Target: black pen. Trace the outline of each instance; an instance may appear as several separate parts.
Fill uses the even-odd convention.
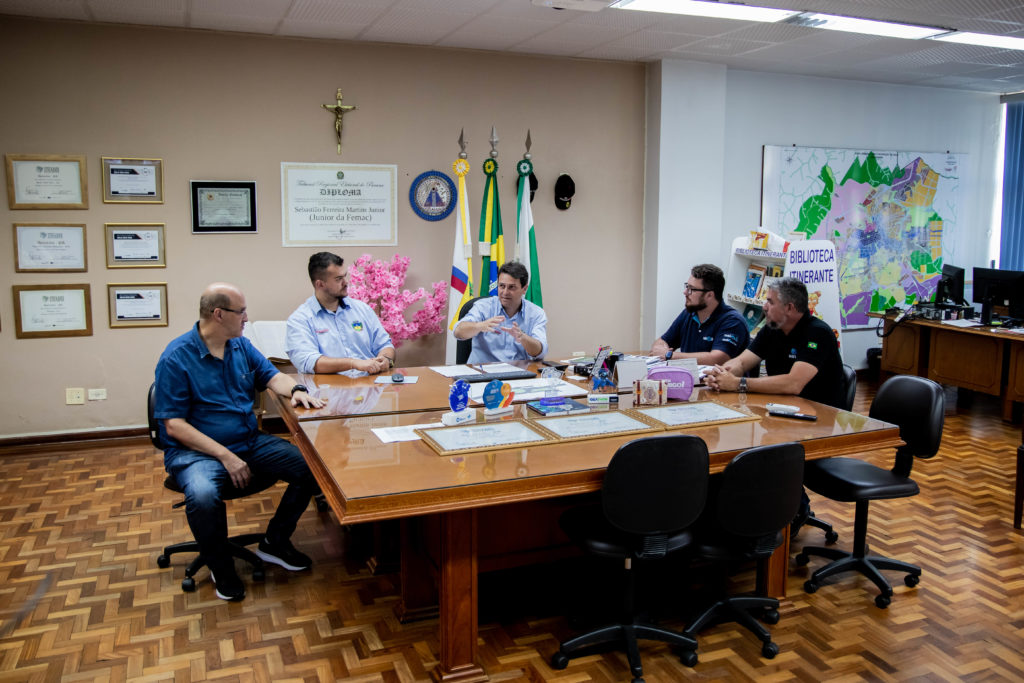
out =
[[[810,421],[816,421],[818,416],[810,414],[797,413],[773,411],[769,411],[768,414],[772,416],[792,418]]]

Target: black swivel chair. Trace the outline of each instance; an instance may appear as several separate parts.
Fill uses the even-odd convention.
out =
[[[910,477],[914,457],[929,458],[936,454],[940,444],[944,420],[944,393],[939,384],[924,378],[900,375],[890,378],[879,389],[871,405],[870,417],[895,424],[900,427],[900,438],[907,444],[897,449],[893,470],[887,470],[858,459],[841,457],[818,460],[807,464],[805,471],[805,485],[812,490],[834,500],[856,503],[854,547],[852,552],[820,547],[804,547],[796,557],[798,565],[807,565],[810,555],[823,556],[834,561],[816,570],[805,584],[807,593],[815,593],[824,578],[849,571],[858,571],[872,581],[882,592],[874,599],[878,608],[885,608],[890,604],[893,593],[891,586],[879,570],[886,569],[905,572],[904,583],[910,587],[917,585],[921,574],[920,567],[892,559],[867,554],[866,536],[869,504],[870,500],[909,497],[919,493],[918,485]]]
[[[253,567],[252,575],[253,581],[262,581],[265,577],[263,560],[244,546],[257,544],[265,535],[261,532],[233,536],[228,538],[228,551],[234,557],[244,560]],[[222,494],[225,500],[245,497],[267,489],[276,483],[276,479],[270,480],[254,476],[247,487],[243,489],[230,488]],[[160,438],[154,403],[155,384],[148,389],[147,412],[150,438],[154,447],[162,451],[166,447]],[[170,555],[184,552],[199,553],[198,545],[194,540],[166,546],[156,562],[160,568],[170,567]],[[201,568],[207,565],[206,558],[200,553],[187,565],[181,585],[183,591],[192,592],[196,588],[194,576]],[[168,475],[164,481],[164,487],[179,494],[183,493],[173,476]],[[171,507],[178,508],[186,505],[183,499]]]
[[[691,544],[692,535],[688,528],[699,516],[705,501],[708,479],[708,451],[705,443],[697,437],[677,434],[630,441],[619,448],[608,465],[601,494],[601,503],[571,509],[562,515],[560,524],[570,537],[595,555],[623,560],[625,568],[624,611],[621,621],[594,630],[564,642],[550,660],[554,669],[565,669],[570,658],[583,654],[583,650],[599,644],[618,641],[624,643],[634,681],[642,681],[642,665],[637,642],[638,638],[659,640],[689,651],[696,649],[696,641],[690,636],[639,621],[634,598],[635,584],[634,561],[658,560]]]
[[[697,527],[697,538],[690,550],[696,559],[712,561],[716,564],[733,565],[748,561],[766,559],[783,541],[783,531],[796,513],[801,500],[804,464],[804,448],[799,443],[785,443],[749,449],[736,456],[725,469],[719,481],[712,480],[708,503]],[[735,621],[754,633],[762,642],[762,656],[772,659],[779,651],[768,630],[752,614],[757,613],[766,623],[778,623],[779,599],[752,595],[724,596],[704,609],[687,627],[685,634],[694,637],[708,625]],[[697,662],[697,652],[691,651],[683,655],[683,663],[693,667]]]
[[[456,351],[456,357],[455,362],[460,365],[465,364],[468,360],[472,350],[472,338],[463,340],[457,340]],[[463,319],[469,312],[477,301],[484,297],[476,297],[466,302],[461,308],[458,315],[459,320]]]
[[[844,363],[843,370],[845,385],[844,403],[841,407],[848,411],[852,410],[856,395],[857,381],[857,375],[855,370],[850,366]],[[833,545],[838,539],[838,535],[834,530],[833,526],[828,522],[816,517],[812,510],[808,510],[808,516],[801,524],[821,529],[825,534],[825,541],[826,545]]]

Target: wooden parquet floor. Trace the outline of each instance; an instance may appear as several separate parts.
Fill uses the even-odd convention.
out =
[[[247,581],[248,597],[241,603],[226,603],[216,598],[204,569],[196,593],[183,593],[179,586],[186,559],[179,554],[164,571],[154,561],[164,545],[191,538],[181,511],[170,509],[177,496],[164,490],[160,455],[142,443],[126,446],[0,456],[0,681],[426,681],[438,658],[436,620],[401,625],[394,616],[398,576],[371,576],[351,539],[330,514],[307,511],[293,540],[316,562],[311,573],[295,575],[271,566],[264,584]],[[921,585],[911,590],[895,575],[895,598],[887,611],[873,606],[874,586],[850,574],[808,595],[801,588],[808,570],[794,567],[773,637],[782,650],[774,660],[762,660],[758,640],[730,623],[711,628],[700,637],[700,664],[689,670],[662,644],[642,643],[646,681],[684,680],[1024,680],[1024,535],[1010,524],[1015,455],[1021,428],[1001,423],[997,403],[979,396],[969,410],[950,404],[940,456],[914,465],[921,496],[872,504],[869,537],[873,550],[923,566]],[[505,610],[481,603],[480,661],[494,681],[629,681],[624,656],[612,651],[574,660],[565,671],[552,671],[547,662],[560,640],[571,636],[579,626],[541,603]],[[228,504],[233,532],[259,531],[270,517],[281,489],[271,489],[266,494]],[[849,547],[854,506],[813,498],[814,511],[836,524],[841,547]],[[821,532],[805,528],[793,544],[821,543]],[[862,382],[857,409],[865,413],[874,388]],[[870,460],[885,465],[889,454],[871,454]],[[483,601],[489,600],[486,577],[481,579]]]

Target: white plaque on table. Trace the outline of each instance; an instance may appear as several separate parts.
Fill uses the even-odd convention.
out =
[[[282,242],[284,246],[305,247],[334,246],[384,246],[397,244],[397,165],[299,163],[282,161]]]

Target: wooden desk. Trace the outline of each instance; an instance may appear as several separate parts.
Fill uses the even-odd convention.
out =
[[[437,681],[487,681],[487,675],[477,663],[477,612],[478,512],[479,508],[600,491],[605,468],[618,446],[636,437],[626,436],[441,458],[422,441],[382,444],[370,431],[373,427],[418,424],[437,421],[437,413],[408,413],[298,422],[292,410],[282,409],[290,429],[340,521],[349,523],[437,514],[441,533],[439,578],[440,608],[440,662],[432,674]],[[892,425],[790,396],[748,395],[745,402],[762,420],[687,430],[703,438],[709,446],[711,472],[720,472],[737,453],[754,446],[793,441],[803,442],[808,460],[901,446],[898,429]],[[788,541],[771,562],[764,589],[775,595],[784,595],[788,553]],[[819,417],[816,423],[766,416],[764,403],[783,400]],[[717,398],[727,404],[739,401],[738,394],[723,394]],[[525,408],[519,405],[512,417],[524,417]]]

